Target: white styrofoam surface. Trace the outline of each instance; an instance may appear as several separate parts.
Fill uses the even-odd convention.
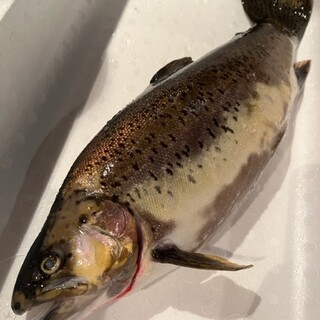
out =
[[[17,0],[0,22],[0,230],[0,319],[25,319],[25,315],[18,318],[10,309],[11,292],[21,263],[47,215],[56,194],[69,168],[79,153],[110,117],[143,91],[154,73],[167,62],[185,56],[197,58],[227,41],[237,32],[247,29],[249,25],[243,12],[240,0],[217,1],[195,0],[85,0],[71,1]],[[198,320],[202,319],[299,320],[319,320],[320,290],[320,223],[318,191],[320,187],[320,154],[318,146],[320,139],[320,94],[318,89],[320,84],[320,5],[316,0],[313,17],[299,51],[299,59],[312,58],[312,70],[308,79],[301,107],[297,114],[295,126],[291,125],[290,129],[253,196],[237,216],[232,217],[206,250],[229,257],[236,261],[255,264],[253,269],[236,273],[213,272],[179,269],[147,289],[122,299],[108,309],[99,310],[90,319],[123,320],[127,319],[152,320],[175,319]]]

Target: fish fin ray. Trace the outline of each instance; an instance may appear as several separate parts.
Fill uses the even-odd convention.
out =
[[[174,60],[169,63],[160,69],[152,78],[150,82],[150,84],[154,86],[155,85],[163,81],[175,73],[193,62],[192,58],[188,57],[185,57],[180,59]]]
[[[232,262],[222,257],[204,254],[193,252],[184,251],[180,249],[176,246],[172,244],[155,247],[152,251],[152,257],[155,262],[172,264],[174,265],[191,268],[209,270],[237,271],[253,267],[253,265],[239,265]]]
[[[304,61],[300,61],[294,64],[294,68],[298,83],[299,87],[302,88],[309,73],[311,64],[311,60],[302,60]]]

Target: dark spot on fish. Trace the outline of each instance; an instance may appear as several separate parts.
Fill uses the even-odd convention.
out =
[[[141,170],[140,169],[139,165],[137,164],[139,163],[134,163],[132,166],[133,169],[137,171]]]
[[[222,106],[222,109],[227,112],[230,112],[229,108],[225,107],[227,106]]]
[[[120,187],[121,185],[121,183],[117,181],[113,182],[111,182],[110,185],[112,188]]]
[[[130,158],[134,158],[134,154],[132,152],[128,152],[127,154]]]
[[[235,143],[238,144],[238,140],[235,140]]]
[[[141,199],[141,195],[139,190],[140,189],[136,188],[134,190],[137,195],[139,199]]]
[[[151,148],[151,150],[154,154],[158,154],[158,152],[156,148]]]
[[[128,177],[126,175],[122,175],[122,179],[125,181],[128,181]]]
[[[168,189],[167,194],[171,197],[173,197],[173,193],[169,190]]]
[[[153,141],[148,137],[143,138],[148,142],[151,143]]]
[[[155,161],[153,157],[151,156],[150,155],[149,159],[151,163],[154,163]]]
[[[221,152],[221,148],[216,146],[215,149],[216,151],[220,153]]]
[[[138,154],[142,155],[142,151],[139,149],[135,149],[135,152]]]
[[[158,178],[152,171],[148,171],[149,175],[156,181],[158,180]]]
[[[176,137],[172,134],[168,134],[168,137],[174,142],[176,142]]]
[[[135,202],[135,199],[130,195],[132,194],[128,193],[126,195],[130,200],[131,202]]]
[[[166,172],[170,175],[172,176],[173,175],[173,171],[171,169],[167,168],[166,167]]]
[[[161,146],[165,148],[169,147],[168,146],[167,144],[162,141],[160,141]]]
[[[179,153],[175,153],[175,157],[179,160],[183,159],[182,158],[180,154]]]
[[[181,152],[184,156],[188,158],[189,157],[189,153],[187,151],[183,150]]]
[[[104,188],[107,187],[107,183],[103,181],[100,181],[100,185]]]
[[[212,131],[210,128],[206,128],[206,130],[210,136],[214,139],[216,138],[216,136]]]
[[[154,187],[156,191],[160,194],[161,194],[161,187],[160,186],[156,186]]]
[[[172,163],[171,162],[167,162],[167,165],[172,168],[174,167]]]
[[[111,201],[116,202],[119,200],[119,196],[117,194],[113,194],[111,197]]]
[[[198,141],[199,146],[202,150],[204,146],[204,145],[202,141]]]
[[[155,139],[155,134],[153,133],[148,134],[150,135],[152,139]]]
[[[179,162],[176,162],[176,165],[181,168],[184,166]]]
[[[119,147],[124,149],[125,148],[125,144],[121,142],[120,144],[119,142]]]
[[[229,132],[233,134],[234,134],[234,130],[227,126],[223,125],[221,127],[226,133]]]
[[[188,175],[188,181],[194,183],[195,185],[196,181],[195,178],[191,175]]]
[[[131,139],[131,142],[134,146],[136,143],[137,142],[133,139]]]
[[[87,223],[89,218],[87,214],[82,214],[79,218],[79,222],[80,226],[81,224],[85,224]]]
[[[224,159],[222,160],[226,162],[228,160],[226,158],[222,158]]]
[[[213,119],[214,125],[218,128],[219,128],[219,124],[217,119],[215,118]]]
[[[238,119],[236,116],[235,116],[233,116],[234,121],[236,121],[237,123]]]
[[[198,163],[198,168],[202,169],[203,167],[203,165],[199,164]]]

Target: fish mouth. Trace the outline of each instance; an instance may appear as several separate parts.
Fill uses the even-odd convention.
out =
[[[82,295],[88,291],[89,284],[86,278],[80,277],[69,277],[55,280],[45,285],[41,288],[36,288],[35,294],[32,298],[28,297],[28,293],[22,290],[18,290],[14,292],[12,299],[12,309],[15,314],[19,315],[23,314],[34,307],[43,303],[52,301],[55,299],[59,299],[62,297],[70,297]],[[59,305],[54,304],[54,308],[57,309]]]
[[[54,290],[58,290],[61,291],[71,289],[77,289],[85,287],[88,288],[89,284],[86,278],[82,277],[70,277],[68,278],[64,278],[55,280],[50,283],[41,289],[41,297],[44,293],[45,294]]]

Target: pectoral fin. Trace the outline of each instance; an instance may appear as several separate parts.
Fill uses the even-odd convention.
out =
[[[298,83],[299,87],[301,88],[303,87],[308,74],[310,70],[311,62],[310,60],[303,60],[305,61],[300,61],[294,64],[294,68]]]
[[[150,82],[151,85],[155,85],[161,82],[169,77],[181,69],[193,62],[191,58],[189,57],[185,57],[180,59],[172,61],[159,70],[152,78]]]
[[[155,262],[173,264],[179,266],[187,267],[191,268],[213,270],[236,271],[253,267],[253,265],[240,265],[233,263],[222,257],[203,254],[192,252],[183,251],[176,246],[172,244],[168,245],[169,244],[157,247],[152,250],[152,257]]]

